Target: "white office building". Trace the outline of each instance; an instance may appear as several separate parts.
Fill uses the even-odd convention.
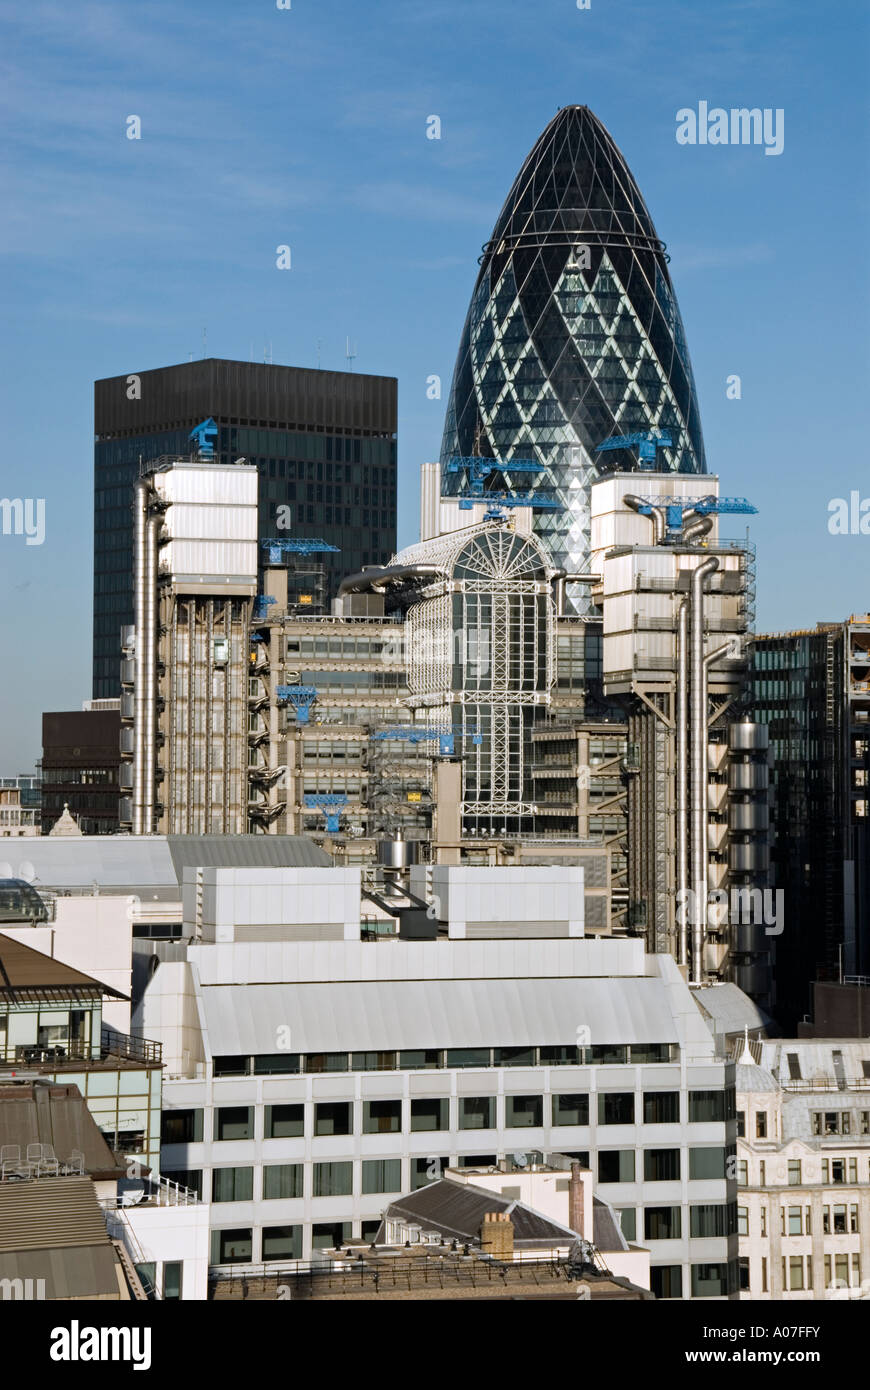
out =
[[[391,1200],[435,1179],[448,1168],[475,1168],[546,1153],[566,1154],[591,1170],[596,1194],[614,1207],[627,1241],[649,1249],[652,1289],[659,1298],[726,1298],[737,1291],[736,1183],[732,1177],[736,1136],[734,1074],[671,957],[645,955],[643,941],[592,939],[582,936],[582,879],[566,895],[563,869],[549,868],[550,886],[515,877],[476,895],[465,882],[439,881],[440,903],[430,939],[364,938],[349,907],[362,908],[349,872],[302,867],[186,870],[184,943],[149,943],[154,955],[147,985],[134,1013],[134,1029],[164,1045],[162,1172],[210,1200],[211,1267],[226,1270],[285,1264],[356,1238],[372,1239]],[[516,922],[499,920],[506,885],[516,894]]]

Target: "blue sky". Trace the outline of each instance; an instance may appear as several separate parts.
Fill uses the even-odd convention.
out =
[[[208,355],[289,363],[343,369],[347,336],[357,347],[355,369],[399,377],[400,541],[416,537],[419,462],[437,455],[456,348],[483,244],[525,154],[560,104],[588,103],[623,149],[668,249],[698,386],[708,459],[727,493],[747,496],[761,509],[751,528],[758,547],[758,630],[810,625],[870,608],[870,537],[828,535],[828,501],[856,490],[870,497],[867,466],[868,268],[868,13],[863,0],[734,0],[726,5],[674,0],[592,0],[588,11],[567,0],[302,0],[280,11],[273,0],[77,0],[18,0],[0,5],[2,264],[6,327],[2,337],[3,436],[0,496],[45,498],[46,538],[42,547],[0,534],[0,775],[29,769],[40,754],[41,710],[75,708],[90,694],[92,546],[92,380],[177,362]],[[677,109],[709,105],[784,108],[785,151],[770,158],[758,147],[678,146],[675,137]],[[274,268],[279,244],[292,246],[292,271]],[[442,377],[444,398],[427,400],[426,378]],[[742,399],[726,400],[726,377],[741,377]],[[426,117],[441,118],[442,140],[426,140]],[[142,118],[141,141],[124,135],[130,114]]]

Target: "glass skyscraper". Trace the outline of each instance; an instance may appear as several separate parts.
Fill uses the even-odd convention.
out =
[[[448,470],[449,459],[477,454],[502,460],[530,459],[545,466],[533,486],[555,496],[559,508],[536,513],[535,530],[545,539],[553,560],[572,574],[587,572],[589,556],[589,488],[604,469],[634,469],[637,453],[620,449],[596,455],[596,447],[607,438],[658,428],[672,437],[672,447],[657,450],[658,471],[707,472],[692,368],[664,249],[639,190],[617,146],[599,120],[584,105],[563,108],[543,132],[521,168],[486,245],[461,340],[447,411],[442,449],[442,493],[460,491],[462,475]],[[576,606],[585,603],[585,591],[574,590]]]
[[[344,574],[387,561],[396,548],[396,462],[397,384],[395,378],[212,359],[203,360],[95,382],[94,590],[93,696],[114,698],[119,692],[120,628],[133,623],[133,489],[142,465],[162,456],[188,456],[194,447],[189,438],[190,430],[210,417],[215,421],[214,462],[228,465],[243,457],[259,471],[259,536],[322,538],[339,549],[321,556],[326,573],[325,600],[331,597]]]

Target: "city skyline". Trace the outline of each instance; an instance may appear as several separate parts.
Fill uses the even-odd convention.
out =
[[[804,401],[838,399],[858,391],[867,338],[857,278],[847,295],[831,293],[806,216],[807,198],[851,210],[825,238],[846,276],[866,239],[866,194],[854,186],[847,139],[830,141],[829,129],[861,130],[858,100],[845,77],[860,60],[861,43],[843,44],[858,7],[846,6],[818,34],[812,7],[776,5],[702,17],[682,4],[581,12],[558,2],[536,7],[536,34],[529,40],[521,5],[407,5],[376,43],[351,5],[333,6],[337,27],[301,8],[241,17],[227,5],[211,7],[212,31],[166,6],[120,21],[113,5],[90,6],[84,24],[43,4],[7,16],[9,63],[19,71],[7,90],[20,152],[7,162],[10,325],[5,363],[9,457],[28,457],[27,478],[7,461],[0,493],[45,500],[45,543],[28,546],[23,535],[0,536],[0,579],[8,595],[1,638],[43,688],[65,671],[64,697],[33,703],[7,682],[2,692],[3,764],[24,771],[38,756],[38,703],[73,707],[89,695],[91,553],[90,472],[92,381],[202,356],[263,360],[399,377],[399,546],[416,540],[418,464],[438,456],[451,371],[477,258],[516,170],[558,107],[583,102],[604,122],[632,169],[667,248],[694,363],[709,470],[760,508],[750,531],[759,553],[758,631],[803,627],[861,609],[862,536],[831,534],[829,503],[859,490],[860,429],[854,417],[834,426],[829,409],[810,416]],[[782,153],[769,160],[763,148],[681,144],[676,116],[701,105],[784,111]],[[38,639],[36,618],[50,605],[55,617],[53,649]],[[800,95],[810,75],[826,122],[816,122]],[[799,557],[812,546],[823,560],[812,588]],[[494,56],[487,74],[472,59],[480,43]],[[279,272],[276,252],[287,245],[293,268]],[[740,399],[725,395],[733,376],[740,377]],[[368,54],[365,81],[356,69],[359,52]],[[415,76],[395,87],[398,68]]]

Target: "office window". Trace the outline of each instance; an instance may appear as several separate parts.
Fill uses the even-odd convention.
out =
[[[644,1181],[667,1181],[678,1180],[680,1176],[680,1151],[676,1148],[666,1148],[662,1149],[650,1149],[644,1150]]]
[[[539,1049],[540,1066],[575,1065],[582,1061],[581,1051],[577,1047],[559,1046],[546,1046]]]
[[[724,1091],[714,1090],[689,1091],[689,1123],[698,1123],[723,1122],[736,1116],[733,1090]]]
[[[506,1128],[529,1127],[539,1127],[543,1125],[543,1096],[515,1095],[507,1095],[505,1099],[505,1124]]]
[[[745,1137],[745,1111],[737,1110],[737,1133],[738,1137]]]
[[[261,1054],[253,1056],[253,1071],[255,1075],[296,1074],[300,1073],[301,1059],[298,1053],[285,1052],[276,1054]]]
[[[446,1068],[483,1067],[491,1066],[490,1055],[490,1049],[458,1049],[448,1050],[446,1056]]]
[[[793,1291],[804,1289],[804,1260],[802,1256],[791,1256],[788,1260],[788,1288]]]
[[[598,1182],[603,1183],[633,1182],[635,1178],[635,1152],[632,1148],[627,1150],[599,1151],[598,1156]]]
[[[599,1125],[634,1124],[634,1094],[630,1092],[612,1092],[610,1093],[599,1093],[598,1100],[598,1115]]]
[[[833,1219],[832,1226],[832,1234],[843,1234],[847,1233],[847,1209],[845,1204],[836,1204],[832,1210]]]
[[[760,1233],[762,1237],[767,1237],[767,1208],[763,1205],[760,1210]]]
[[[348,1068],[348,1053],[326,1053],[324,1054],[307,1054],[304,1060],[304,1070],[311,1073],[336,1072],[346,1072]]]
[[[420,1098],[412,1099],[410,1103],[410,1127],[412,1132],[427,1131],[440,1131],[449,1129],[449,1098]]]
[[[850,1184],[856,1184],[858,1180],[857,1173],[857,1158],[849,1158],[848,1163],[848,1180]]]
[[[520,1048],[494,1048],[494,1066],[536,1066],[536,1049],[532,1047]]]
[[[265,1139],[278,1138],[302,1137],[304,1133],[304,1104],[298,1104],[289,1104],[267,1105],[265,1109],[264,1135]]]
[[[737,1212],[738,1214],[737,1231],[738,1235],[748,1236],[749,1232],[749,1223],[748,1208],[738,1206]]]
[[[857,1204],[851,1204],[849,1210],[849,1227],[850,1233],[859,1233],[859,1209]]]
[[[401,1192],[401,1160],[397,1158],[384,1160],[363,1160],[362,1165],[362,1194],[389,1193],[396,1193]]]
[[[730,1234],[737,1223],[737,1209],[731,1210],[728,1204],[699,1204],[690,1206],[690,1236],[694,1238],[721,1237]]]
[[[701,1298],[719,1297],[726,1296],[728,1292],[728,1266],[724,1263],[691,1265],[691,1279],[692,1297]]]
[[[168,1170],[164,1169],[162,1175],[171,1182],[196,1193],[197,1197],[201,1200],[203,1193],[203,1169],[178,1169]]]
[[[440,1180],[443,1173],[449,1165],[449,1157],[427,1156],[411,1160],[411,1191],[416,1190],[429,1184]]]
[[[459,1156],[458,1163],[458,1167],[463,1168],[489,1168],[495,1166],[497,1159],[495,1154],[470,1154]]]
[[[726,1168],[727,1150],[720,1146],[706,1146],[689,1148],[689,1180],[725,1179],[726,1175]]]
[[[353,1224],[349,1221],[326,1223],[316,1223],[312,1225],[312,1250],[339,1249],[351,1238]]]
[[[398,1133],[401,1129],[401,1100],[387,1100],[367,1101],[363,1102],[363,1133]]]
[[[616,1214],[619,1221],[621,1230],[627,1241],[632,1242],[636,1240],[636,1209],[632,1207],[630,1208],[622,1208],[616,1209]]]
[[[768,1274],[767,1272],[768,1264],[766,1256],[761,1258],[761,1292],[768,1292]]]
[[[678,1239],[681,1234],[681,1210],[679,1206],[644,1207],[644,1239],[651,1240]]]
[[[787,1053],[786,1058],[789,1070],[789,1079],[794,1080],[801,1080],[801,1070],[799,1054],[793,1053]]]
[[[316,1136],[331,1135],[348,1135],[352,1133],[352,1112],[353,1108],[351,1102],[320,1102],[315,1104],[315,1119],[314,1132]]]
[[[587,1093],[569,1093],[567,1094],[553,1094],[552,1099],[552,1126],[583,1125],[589,1124],[589,1098]]]
[[[443,1064],[443,1053],[438,1050],[407,1050],[400,1052],[400,1068],[405,1069],[440,1069]]]
[[[461,1097],[459,1101],[459,1128],[463,1130],[472,1129],[487,1129],[495,1127],[495,1097]]]
[[[226,1167],[213,1169],[212,1180],[212,1203],[251,1200],[253,1195],[253,1167]]]
[[[791,1185],[801,1185],[801,1159],[788,1160],[788,1183]]]
[[[586,1061],[597,1064],[624,1064],[628,1062],[628,1047],[617,1045],[600,1045],[588,1047],[586,1051]]]
[[[650,1266],[650,1287],[656,1299],[682,1299],[682,1267],[678,1265],[669,1265],[667,1266]]]
[[[396,1070],[397,1052],[387,1051],[373,1051],[371,1052],[359,1052],[351,1054],[351,1070],[356,1071],[379,1071]]]
[[[249,1074],[251,1069],[251,1059],[244,1055],[224,1055],[213,1057],[213,1073],[215,1077],[242,1076]]]
[[[643,1123],[679,1123],[680,1097],[678,1091],[645,1091],[643,1095]]]
[[[215,1120],[214,1137],[215,1141],[247,1140],[254,1138],[254,1114],[253,1107],[221,1107],[215,1110]]]
[[[163,1111],[161,1117],[161,1144],[175,1144],[201,1142],[203,1138],[203,1109],[180,1109]]]
[[[262,1259],[263,1263],[275,1260],[300,1260],[302,1256],[302,1239],[303,1229],[301,1225],[262,1227]]]
[[[182,1295],[182,1282],[183,1266],[182,1262],[164,1262],[163,1271],[163,1299],[169,1301],[180,1300]]]
[[[738,1264],[738,1286],[741,1291],[749,1291],[750,1287],[750,1262],[748,1257],[739,1257]]]
[[[759,1161],[759,1183],[762,1187],[766,1185],[766,1161],[763,1159]]]
[[[763,1111],[756,1113],[756,1138],[767,1138],[767,1113]]]
[[[252,1258],[252,1228],[233,1228],[222,1230],[216,1230],[211,1232],[211,1264],[220,1264],[250,1262]]]
[[[303,1164],[271,1164],[263,1166],[263,1200],[269,1200],[302,1198],[303,1194]]]
[[[651,1064],[666,1063],[671,1060],[672,1044],[640,1044],[630,1046],[630,1059],[632,1064]]]
[[[314,1163],[313,1197],[346,1196],[352,1194],[353,1163],[346,1161]]]

